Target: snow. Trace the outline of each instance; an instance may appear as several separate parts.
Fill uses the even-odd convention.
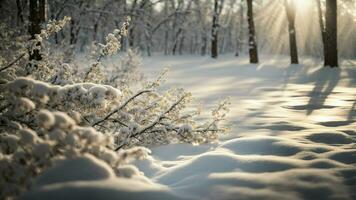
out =
[[[55,118],[52,114],[52,113],[47,110],[41,110],[38,115],[37,118],[37,123],[43,127],[47,129],[51,128],[55,123]],[[54,137],[57,138],[59,137]]]
[[[42,186],[50,184],[60,183],[74,181],[83,181],[98,180],[102,180],[110,178],[115,177],[115,175],[112,171],[109,166],[108,166],[103,162],[98,160],[93,156],[89,155],[85,155],[85,156],[68,160],[60,161],[52,168],[48,170],[40,176],[37,180],[36,185],[38,186]]]
[[[167,188],[147,181],[146,182],[139,179],[133,179],[117,178],[110,166],[90,155],[86,155],[81,157],[69,160],[60,161],[52,168],[48,170],[37,179],[35,189],[23,195],[18,199],[54,199],[52,200],[61,199],[109,199],[141,199],[148,197],[155,199],[183,199],[173,195]],[[124,171],[131,174],[139,170],[126,168]]]
[[[356,195],[352,190],[356,185],[356,152],[351,149],[355,147],[356,124],[355,119],[355,66],[356,60],[344,60],[339,69],[323,68],[321,61],[310,58],[302,58],[301,65],[289,65],[289,57],[280,56],[276,57],[262,56],[260,64],[254,65],[248,64],[248,57],[235,58],[227,54],[214,60],[206,57],[184,56],[178,57],[157,55],[143,60],[146,74],[154,74],[161,69],[157,66],[171,66],[172,70],[164,87],[181,87],[190,91],[208,107],[224,96],[231,96],[232,105],[227,124],[232,131],[221,139],[221,143],[199,146],[184,144],[169,145],[152,148],[152,159],[137,162],[138,167],[155,182],[165,185],[175,192],[186,197],[201,199],[354,199]]]
[[[232,103],[227,125],[230,129],[229,134],[223,136],[219,143],[205,144],[198,146],[187,144],[174,144],[152,147],[151,157],[133,163],[138,167],[123,166],[124,177],[136,177],[132,179],[116,178],[109,167],[89,156],[65,162],[53,168],[41,177],[35,190],[25,194],[21,199],[115,199],[119,197],[123,199],[276,199],[290,199],[294,200],[309,199],[356,199],[356,152],[355,147],[356,131],[355,108],[356,60],[343,60],[340,69],[323,68],[321,61],[303,57],[301,65],[290,65],[288,56],[271,57],[261,56],[261,64],[254,65],[248,64],[248,57],[234,57],[230,55],[223,55],[218,59],[196,56],[167,56],[155,55],[143,59],[144,71],[148,77],[153,77],[167,65],[173,67],[163,88],[180,87],[192,92],[209,109],[220,99],[230,95]],[[190,130],[183,125],[182,130]]]
[[[20,142],[22,142],[24,144],[30,144],[34,143],[38,136],[37,136],[36,132],[33,131],[29,129],[23,129],[19,131],[20,139],[21,137]]]

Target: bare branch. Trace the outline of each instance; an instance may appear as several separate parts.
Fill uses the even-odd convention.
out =
[[[22,54],[13,61],[11,62],[6,66],[0,69],[0,72],[5,70],[11,67],[17,62],[21,59],[27,54],[25,53]]]
[[[112,111],[103,118],[97,121],[90,126],[94,127],[105,121],[111,117],[111,116],[124,108],[129,103],[139,96],[143,94],[152,92],[152,90],[143,90],[139,92],[134,95],[127,100],[120,106],[114,110]]]
[[[161,122],[161,120],[167,117],[164,115],[167,115],[169,113],[183,101],[188,95],[189,94],[185,94],[174,103],[164,112],[154,121],[150,124],[144,128],[139,131],[135,133],[130,135],[130,139],[131,137],[135,137],[136,139],[136,136],[140,135],[145,132],[151,129]],[[126,143],[122,143],[122,144],[118,146],[115,150],[116,151],[117,151],[122,148],[122,147],[126,145]]]

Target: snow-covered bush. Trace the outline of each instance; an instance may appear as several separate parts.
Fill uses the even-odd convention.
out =
[[[111,85],[115,87],[121,88],[128,85],[130,86],[135,84],[138,83],[142,82],[144,77],[142,72],[140,72],[140,68],[142,64],[141,58],[137,50],[128,49],[121,58],[120,63],[114,63],[113,66],[110,66],[106,73],[108,74],[107,78],[105,83]]]
[[[63,20],[55,21],[57,20],[49,21],[48,23],[42,31],[41,29],[41,33],[36,35],[34,39],[30,39],[30,35],[25,35],[19,36],[15,38],[15,42],[9,43],[11,42],[6,43],[5,50],[11,46],[16,46],[15,51],[10,51],[12,55],[11,56],[3,54],[1,50],[1,56],[5,56],[10,57],[11,60],[7,60],[7,63],[2,65],[0,69],[0,73],[3,82],[14,80],[18,76],[30,76],[38,80],[42,80],[48,82],[53,79],[56,74],[58,74],[58,71],[63,70],[58,66],[61,66],[65,56],[64,54],[57,50],[53,51],[50,45],[46,41],[50,36],[56,33],[61,30],[70,19],[69,17],[65,17]],[[41,60],[29,60],[29,53],[33,53],[34,51],[38,51],[41,56]],[[7,32],[7,29],[2,31]],[[5,38],[2,40],[6,40]]]
[[[7,103],[3,105],[2,112],[3,117],[14,120],[20,120],[30,127],[36,130],[40,128],[35,125],[32,126],[33,116],[38,113],[40,109],[56,110],[65,112],[77,120],[81,125],[93,127],[100,131],[114,135],[117,147],[143,145],[147,146],[156,144],[169,143],[173,141],[179,141],[199,143],[216,140],[217,134],[225,130],[218,128],[218,123],[224,119],[227,110],[228,102],[226,101],[219,105],[213,112],[213,118],[211,122],[199,124],[193,119],[200,113],[197,111],[185,112],[184,109],[192,99],[190,94],[181,89],[172,89],[165,93],[161,94],[157,92],[154,86],[159,84],[156,82],[151,83],[143,89],[136,92],[128,90],[122,91],[111,86],[91,83],[79,83],[61,86],[31,79],[31,78],[20,77],[1,86],[3,99]]]
[[[156,80],[143,85],[139,90],[130,88],[128,82],[137,80],[133,74],[138,75],[137,68],[140,63],[135,52],[129,51],[122,61],[122,68],[116,71],[108,72],[101,70],[102,66],[101,59],[105,56],[115,54],[120,48],[120,38],[126,35],[129,18],[121,28],[108,35],[106,44],[100,45],[100,53],[89,69],[82,75],[76,71],[70,63],[61,63],[61,58],[51,62],[51,56],[43,54],[43,60],[22,64],[17,62],[10,62],[0,69],[0,177],[1,198],[6,198],[17,195],[30,188],[33,183],[33,179],[57,161],[87,154],[91,154],[108,163],[116,172],[118,176],[128,177],[126,172],[120,172],[120,165],[125,164],[131,160],[146,156],[149,150],[138,146],[149,146],[168,143],[187,142],[199,144],[205,142],[215,141],[220,133],[225,131],[218,123],[225,118],[229,103],[226,99],[212,111],[212,117],[210,121],[200,123],[195,118],[200,114],[199,110],[191,111],[187,109],[188,103],[192,101],[192,95],[182,89],[173,89],[160,93],[158,89],[167,71],[162,72]],[[59,31],[70,18],[66,18],[61,21],[51,21],[44,30],[26,45],[30,51],[35,49],[43,53],[44,40],[54,33]],[[27,58],[28,50],[21,56]]]
[[[124,170],[121,174],[119,166],[125,165],[133,159],[137,159],[145,157],[149,152],[149,150],[141,147],[137,147],[126,150],[121,150],[117,152],[113,150],[113,137],[96,131],[95,128],[78,126],[75,120],[70,117],[65,113],[55,111],[41,110],[32,118],[33,122],[11,121],[6,116],[2,116],[1,121],[2,125],[5,123],[13,128],[8,131],[2,131],[0,135],[0,177],[0,189],[1,187],[0,198],[3,199],[18,195],[22,192],[30,188],[34,184],[33,179],[58,161],[82,156],[88,154],[90,154],[104,161],[112,167],[118,176],[126,177],[128,173]],[[22,107],[15,113],[19,115],[23,115],[36,108],[30,99],[19,99],[18,106]],[[28,123],[28,126],[37,126],[37,132],[24,125]]]

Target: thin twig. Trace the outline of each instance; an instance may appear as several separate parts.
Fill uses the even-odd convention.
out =
[[[24,53],[22,54],[14,60],[11,62],[6,66],[0,69],[0,72],[5,70],[11,67],[12,66],[26,55],[26,53]]]
[[[142,90],[131,97],[124,103],[120,106],[114,110],[112,111],[107,115],[103,118],[99,120],[92,124],[92,127],[94,127],[108,119],[114,114],[121,110],[129,103],[139,96],[145,93],[148,93],[153,91],[151,90]]]
[[[154,121],[150,124],[144,128],[139,131],[135,133],[130,135],[130,139],[132,137],[136,138],[139,134],[140,135],[145,132],[149,130],[155,126],[163,120],[163,119],[167,117],[165,115],[169,113],[178,105],[187,97],[187,95],[183,95],[180,99],[173,104],[164,112]],[[117,151],[121,149],[122,147],[126,145],[126,143],[122,143],[122,144],[115,148],[115,151]]]

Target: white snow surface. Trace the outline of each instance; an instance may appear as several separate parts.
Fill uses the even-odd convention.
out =
[[[356,199],[356,119],[356,60],[343,60],[339,69],[324,68],[321,61],[303,57],[300,65],[290,65],[288,56],[273,57],[263,56],[259,65],[248,64],[248,57],[234,57],[230,55],[221,56],[217,59],[195,56],[156,56],[143,58],[143,69],[149,77],[154,77],[164,66],[171,66],[172,70],[164,87],[182,87],[191,92],[209,108],[220,99],[230,95],[232,103],[227,125],[231,129],[228,134],[222,137],[219,143],[196,146],[189,144],[173,144],[153,147],[151,157],[134,163],[138,169],[144,173],[145,177],[138,172],[135,179],[116,178],[109,167],[89,156],[58,165],[40,177],[35,190],[24,195],[22,199],[207,199],[211,200],[248,199],[284,199],[299,200]],[[79,174],[73,177],[71,170],[76,170]],[[58,176],[58,173],[70,176],[70,178]]]

